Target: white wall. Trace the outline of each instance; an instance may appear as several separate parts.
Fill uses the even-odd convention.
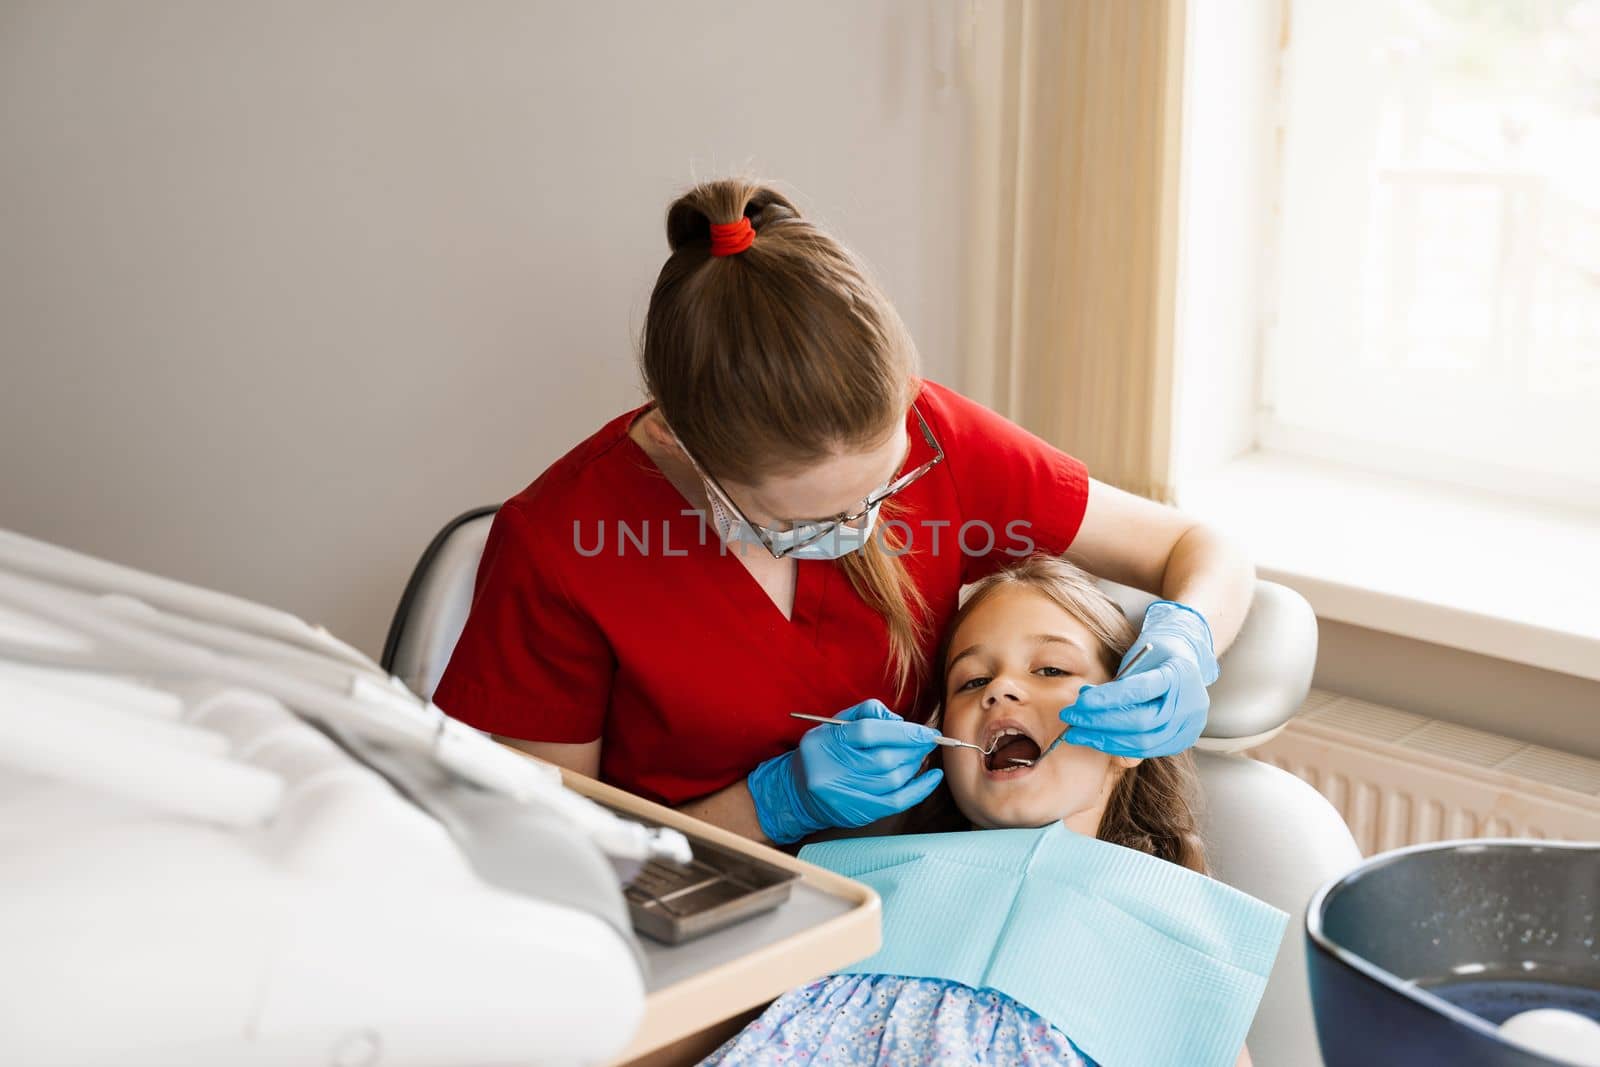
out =
[[[946,1],[442,3],[55,2],[0,5],[0,526],[291,609],[376,652],[409,568],[435,529],[458,510],[513,494],[583,435],[640,398],[633,351],[650,285],[666,253],[662,223],[669,200],[690,181],[747,167],[785,182],[802,204],[871,263],[914,332],[931,376],[954,380],[968,121],[956,79],[962,4]]]

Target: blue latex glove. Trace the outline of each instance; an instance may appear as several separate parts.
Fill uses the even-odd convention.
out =
[[[774,843],[789,843],[825,828],[861,826],[907,809],[924,799],[942,780],[942,770],[934,769],[918,776],[918,768],[935,745],[936,730],[905,721],[874,698],[850,708],[835,717],[852,721],[846,726],[817,725],[803,735],[797,749],[761,763],[746,778],[762,829]]]
[[[1124,658],[1124,664],[1145,644],[1153,646],[1132,672],[1116,681],[1081,689],[1076,703],[1062,710],[1059,718],[1071,727],[1065,741],[1119,756],[1146,757],[1172,755],[1191,747],[1204,729],[1210,702],[1206,689],[1219,675],[1209,625],[1198,611],[1173,601],[1157,601],[1147,608],[1141,632]]]

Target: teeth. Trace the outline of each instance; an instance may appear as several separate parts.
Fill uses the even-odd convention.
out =
[[[1012,727],[1005,727],[993,736],[990,741],[991,746],[995,742],[1006,737],[1013,736],[1026,736],[1024,731],[1018,728]]]

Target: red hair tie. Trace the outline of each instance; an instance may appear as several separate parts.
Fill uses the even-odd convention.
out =
[[[711,223],[710,227],[711,239],[711,252],[713,256],[726,256],[741,253],[750,247],[754,240],[755,232],[747,217],[740,217],[737,222],[726,224]]]

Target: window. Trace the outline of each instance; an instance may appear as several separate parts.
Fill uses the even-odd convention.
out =
[[[1262,447],[1600,509],[1600,0],[1290,0],[1282,74],[1275,253],[1269,259],[1258,433]]]

